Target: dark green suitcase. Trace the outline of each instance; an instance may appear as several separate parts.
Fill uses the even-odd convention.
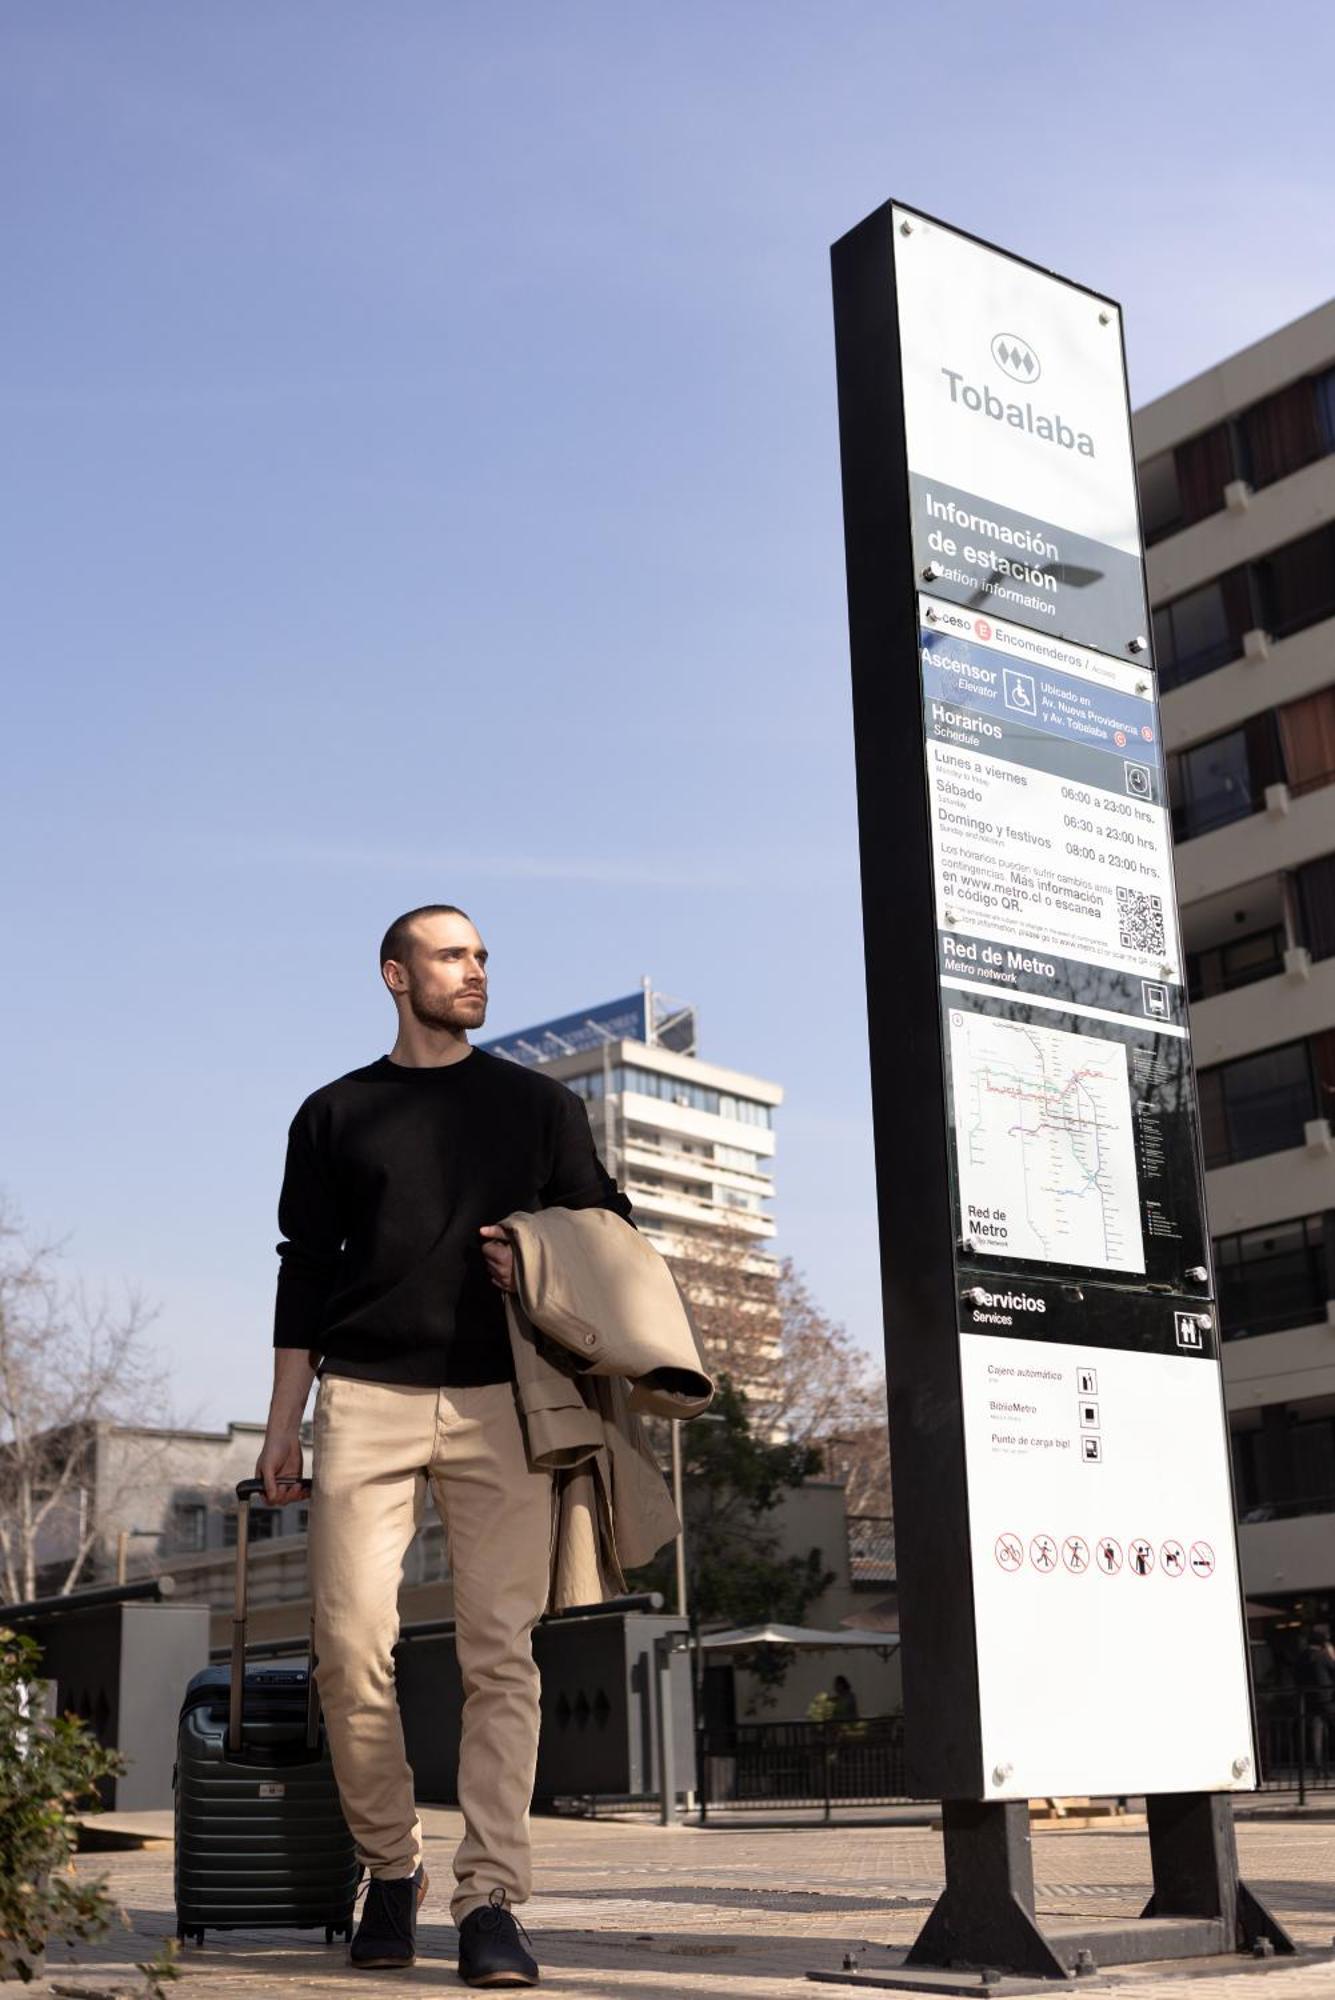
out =
[[[238,1485],[237,1589],[232,1664],[207,1667],[189,1682],[180,1713],[175,1781],[175,1889],[178,1938],[202,1944],[208,1929],[324,1927],[326,1944],[352,1935],[354,1903],[361,1871],[340,1805],[309,1668],[245,1667],[246,1581],[249,1505],[263,1487],[253,1479]]]

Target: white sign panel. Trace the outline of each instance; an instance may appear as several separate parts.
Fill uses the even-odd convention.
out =
[[[943,597],[1124,656],[1134,640],[1143,642],[1148,623],[1141,577],[1134,463],[1124,384],[1120,316],[1116,306],[905,209],[895,208],[895,261],[916,567]]]
[[[1150,1354],[1007,1337],[994,1322],[1019,1319],[1042,1300],[1018,1287],[976,1309],[979,1331],[960,1334],[985,1781],[987,1798],[1249,1789],[1255,1784],[1248,1684],[1240,1623],[1231,1493],[1221,1438],[1219,1364],[1189,1353]]]

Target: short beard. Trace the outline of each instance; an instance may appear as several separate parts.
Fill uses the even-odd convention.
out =
[[[419,1024],[430,1029],[460,1032],[480,1026],[485,1018],[485,998],[480,1018],[473,1018],[476,1007],[475,1000],[457,1001],[428,1000],[422,993],[417,980],[409,968],[407,998],[414,1017]]]

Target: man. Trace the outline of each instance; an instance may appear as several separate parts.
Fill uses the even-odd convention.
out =
[[[535,1984],[539,1973],[509,1907],[530,1895],[529,1811],[536,1760],[540,1697],[530,1633],[546,1602],[553,1523],[552,1475],[530,1469],[515,1401],[503,1292],[513,1288],[513,1256],[497,1225],[510,1211],[605,1206],[629,1219],[630,1207],[598,1160],[582,1102],[553,1079],[470,1046],[487,1013],[488,953],[468,916],[451,905],[428,905],[398,918],[381,943],[381,973],[399,1014],[392,1052],[313,1093],[292,1121],[282,1190],[273,1400],[257,1469],[271,1503],[303,1467],[299,1432],[308,1392],[318,1371],[309,1549],[318,1683],[341,1802],[370,1881],[350,1960],[360,1966],[406,1966],[414,1960],[416,1914],[427,1886],[391,1666],[402,1561],[431,1484],[447,1536],[464,1698],[458,1789],[466,1829],[454,1861],[460,1976],[477,1985]]]

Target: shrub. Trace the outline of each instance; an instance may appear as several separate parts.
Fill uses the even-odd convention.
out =
[[[122,1770],[120,1755],[99,1745],[82,1722],[71,1716],[51,1720],[29,1713],[40,1675],[40,1649],[32,1639],[0,1627],[0,1978],[16,1977],[27,1984],[40,1970],[42,1953],[50,1940],[84,1940],[106,1931],[117,1912],[102,1880],[79,1879],[72,1865],[79,1808],[95,1802],[97,1781]]]

